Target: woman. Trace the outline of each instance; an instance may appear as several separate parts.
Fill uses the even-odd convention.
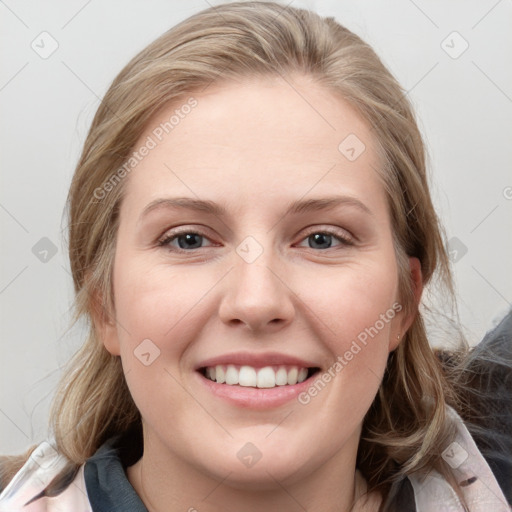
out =
[[[114,80],[93,121],[69,192],[70,258],[77,298],[76,316],[90,318],[90,335],[63,377],[51,415],[54,439],[37,447],[30,456],[5,460],[1,510],[173,511],[178,510],[380,510],[509,510],[503,491],[456,410],[462,414],[458,356],[452,356],[450,380],[429,345],[419,307],[423,290],[437,273],[449,292],[453,292],[441,229],[429,196],[422,139],[404,92],[367,44],[330,18],[272,3],[248,2],[217,6],[190,17],[155,41],[131,61]]]

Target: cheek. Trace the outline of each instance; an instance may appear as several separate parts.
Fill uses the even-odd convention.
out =
[[[377,262],[366,265],[357,264],[339,271],[335,278],[316,280],[322,285],[323,293],[317,288],[310,288],[306,299],[304,290],[304,299],[309,303],[319,319],[318,325],[323,324],[322,331],[325,335],[323,341],[333,356],[327,371],[322,372],[298,400],[321,423],[332,428],[332,435],[336,436],[341,424],[349,432],[360,423],[374,399],[380,385],[389,353],[389,342],[391,327],[398,317],[401,307],[397,300],[397,276],[393,261],[387,265]]]
[[[179,340],[184,338],[184,331],[198,325],[192,320],[202,309],[202,301],[215,281],[207,278],[204,272],[196,272],[177,267],[173,268],[163,265],[156,265],[146,270],[142,264],[138,268],[135,261],[129,266],[119,265],[115,276],[116,298],[116,318],[126,329],[121,329],[120,334],[124,342],[131,345],[140,343],[145,338],[151,339],[160,347],[179,347]]]
[[[379,262],[359,263],[347,266],[336,271],[326,272],[312,271],[311,275],[303,274],[296,283],[297,290],[300,286],[299,296],[311,311],[310,318],[317,318],[318,327],[323,326],[327,341],[332,351],[339,354],[349,349],[350,341],[358,338],[363,341],[369,329],[376,338],[375,327],[381,340],[389,334],[390,328],[400,309],[400,306],[393,308],[398,296],[397,277],[393,260],[388,266]]]
[[[173,414],[190,406],[190,397],[177,382],[183,382],[182,365],[192,341],[200,338],[207,316],[212,314],[211,309],[206,311],[208,293],[219,279],[210,273],[187,271],[183,268],[157,264],[149,268],[132,260],[128,266],[128,259],[124,262],[120,260],[114,276],[115,281],[117,330],[124,373],[131,394],[142,415],[155,425],[165,419],[165,415],[160,414],[163,404],[173,404]]]
[[[180,416],[191,409],[190,397],[179,384],[183,380],[180,364],[191,341],[199,336],[203,324],[197,319],[204,307],[201,301],[207,290],[207,283],[190,272],[156,266],[148,271],[142,268],[136,269],[133,261],[129,268],[119,265],[115,278],[116,292],[116,309],[121,357],[127,384],[134,401],[142,416],[157,431],[168,431],[168,407],[172,408],[172,414]]]

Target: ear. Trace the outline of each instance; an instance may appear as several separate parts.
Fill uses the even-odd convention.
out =
[[[418,258],[414,257],[409,257],[410,276],[414,302],[407,316],[403,315],[392,331],[391,336],[389,349],[392,350],[396,349],[404,335],[412,324],[417,314],[418,307],[421,299],[423,288],[423,280],[421,268],[421,264]]]
[[[102,297],[100,292],[97,290],[91,293],[91,299],[90,308],[92,320],[96,331],[100,339],[107,351],[113,355],[120,355],[120,347],[117,329],[117,324],[115,320],[115,312],[109,312],[106,301]]]

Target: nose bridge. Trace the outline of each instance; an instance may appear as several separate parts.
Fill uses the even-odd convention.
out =
[[[247,237],[237,246],[233,255],[233,269],[229,276],[219,313],[223,321],[230,323],[243,323],[253,330],[264,329],[266,326],[289,323],[294,313],[293,303],[291,299],[291,292],[285,284],[286,278],[283,274],[283,266],[279,264],[279,256],[273,252],[270,235],[265,237],[266,242],[265,246],[252,236]]]

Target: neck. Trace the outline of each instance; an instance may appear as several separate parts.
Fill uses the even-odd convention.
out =
[[[267,472],[268,478],[256,487],[241,484],[236,479],[236,470],[218,478],[204,472],[182,460],[157,443],[148,443],[145,439],[143,456],[137,463],[127,469],[128,479],[150,512],[222,512],[243,510],[247,512],[276,512],[284,510],[302,512],[353,512],[378,510],[378,502],[374,496],[368,504],[362,497],[366,490],[364,480],[355,469],[356,450],[350,449],[353,443],[348,443],[332,456],[329,460],[321,462],[307,474],[301,469],[280,482]]]

